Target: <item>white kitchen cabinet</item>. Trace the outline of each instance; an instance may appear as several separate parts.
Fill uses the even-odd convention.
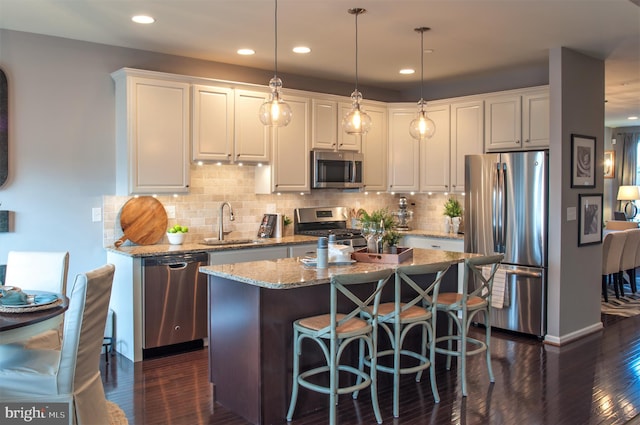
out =
[[[548,88],[542,89],[523,94],[522,99],[523,110],[522,121],[522,127],[523,149],[548,148],[550,139],[549,126],[550,117],[549,100],[549,92]]]
[[[448,192],[450,188],[451,155],[450,148],[450,107],[449,103],[438,104],[435,103],[427,105],[426,109],[427,115],[435,124],[435,132],[433,136],[420,142],[420,191],[425,192]],[[414,113],[414,118],[417,113],[417,107]]]
[[[549,101],[547,89],[534,89],[536,90],[512,91],[499,95],[487,97],[485,101],[485,135],[486,151],[512,151],[517,150],[549,147]]]
[[[465,155],[476,154],[483,154],[483,148],[484,123],[483,114],[483,100],[470,100],[468,101],[455,102],[451,104],[451,152],[451,192],[460,193],[464,192],[465,168]]]
[[[261,106],[265,101],[268,95],[267,92],[240,90],[236,89],[234,103],[235,103],[234,128],[234,162],[239,163],[268,163],[270,160],[270,149],[271,127],[263,125],[259,118],[259,111]]]
[[[387,191],[387,174],[388,162],[387,149],[387,113],[386,108],[375,106],[366,106],[367,113],[371,116],[372,122],[372,126],[368,133],[362,136],[362,152],[364,156],[363,169],[363,177],[364,189],[367,191]]]
[[[231,250],[209,251],[209,265],[216,265],[247,262],[266,260],[272,260],[282,258],[287,258],[289,253],[287,246],[283,245],[284,246],[275,246],[254,248]]]
[[[230,88],[201,85],[192,85],[192,117],[191,121],[192,131],[192,160],[197,161],[218,161],[231,162],[233,154],[234,130],[234,91]]]
[[[293,119],[286,127],[278,127],[273,129],[271,159],[271,164],[267,166],[256,167],[256,193],[293,192],[310,192],[310,162],[309,158],[310,146],[310,116],[311,103],[308,98],[302,97],[287,96],[286,101],[292,109]]]
[[[312,131],[311,144],[313,149],[330,150],[336,151],[340,150],[355,151],[359,152],[361,149],[361,137],[349,135],[342,130],[341,122],[343,117],[351,110],[351,103],[325,99],[314,99],[312,101]]]
[[[459,239],[439,238],[415,235],[405,235],[400,245],[415,248],[432,249],[456,252],[464,252],[464,243],[463,239]]]
[[[311,243],[309,244],[297,245],[293,245],[289,246],[289,258],[303,257],[308,254],[314,256],[316,255],[317,243]]]
[[[189,172],[190,132],[190,84],[183,82],[147,77],[145,72],[126,69],[122,69],[112,74],[116,87],[116,193],[120,195],[188,193],[190,178]]]
[[[403,107],[390,107],[388,111],[389,117],[389,135],[388,139],[389,149],[389,167],[388,171],[389,181],[389,190],[393,192],[414,192],[419,190],[419,185],[420,181],[419,177],[420,145],[418,141],[412,138],[409,132],[409,127],[411,122],[414,118],[416,112],[415,108]]]

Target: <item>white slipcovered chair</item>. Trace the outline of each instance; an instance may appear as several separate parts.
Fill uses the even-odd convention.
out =
[[[621,259],[620,270],[622,273],[626,272],[629,278],[629,282],[631,290],[634,294],[636,291],[636,287],[635,283],[636,275],[635,271],[636,263],[636,256],[640,243],[640,228],[625,230],[627,237],[626,237]],[[624,296],[624,275],[621,276],[620,287],[621,295]]]
[[[99,268],[77,276],[70,295],[70,303],[64,323],[64,333],[61,350],[39,349],[26,349],[20,344],[4,345],[0,359],[0,399],[4,402],[65,402],[69,404],[69,424],[109,424],[109,415],[99,368],[100,356],[115,267],[110,263]]]
[[[8,252],[5,280],[5,285],[18,287],[24,290],[37,290],[66,294],[69,260],[69,252],[13,251]],[[60,345],[63,320],[64,315],[60,315],[55,321],[52,329],[35,336],[24,342],[26,348],[44,348],[59,349]]]
[[[619,289],[622,285],[620,267],[625,242],[627,235],[627,231],[619,231],[606,234],[603,241],[602,248],[602,294],[605,302],[608,302],[608,294],[607,285],[609,280],[613,281],[614,290],[617,298],[620,296]]]

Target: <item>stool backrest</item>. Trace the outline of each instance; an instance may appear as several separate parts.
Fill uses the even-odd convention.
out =
[[[465,266],[464,271],[462,296],[459,302],[459,308],[466,309],[468,301],[471,297],[478,297],[490,304],[494,277],[505,254],[494,254],[468,258],[464,262]],[[474,282],[474,286],[470,293],[469,285],[472,280]],[[485,275],[482,270],[488,267],[488,273]]]
[[[401,266],[396,270],[395,281],[395,299],[396,307],[394,311],[385,316],[382,320],[396,316],[397,312],[401,313],[418,304],[430,311],[435,315],[435,308],[440,286],[442,279],[450,266],[450,263],[444,262],[426,265],[421,265]],[[428,275],[436,275],[434,279],[427,279]]]

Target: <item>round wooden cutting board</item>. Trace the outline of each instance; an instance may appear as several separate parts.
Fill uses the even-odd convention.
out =
[[[136,244],[143,245],[151,245],[157,243],[162,237],[167,229],[168,220],[165,208],[156,198],[149,196],[143,196],[128,200],[122,208],[120,215],[120,222],[124,235],[113,244],[117,247],[121,246],[127,239]]]

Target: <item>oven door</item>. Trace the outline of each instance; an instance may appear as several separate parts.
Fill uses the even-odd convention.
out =
[[[352,152],[324,152],[314,151],[311,153],[312,171],[312,188],[361,188],[363,185],[362,177],[363,159],[363,154]]]

